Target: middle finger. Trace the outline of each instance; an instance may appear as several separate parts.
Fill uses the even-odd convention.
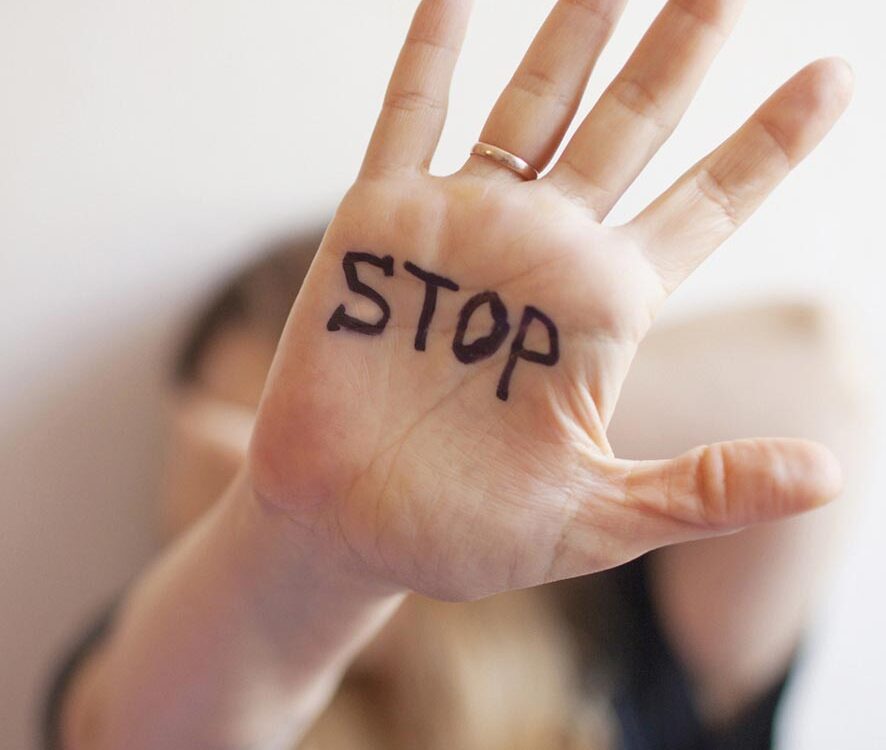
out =
[[[555,153],[575,115],[593,68],[612,32],[626,0],[559,0],[542,26],[515,74],[497,102],[482,132],[480,140],[519,156],[539,171],[543,170]],[[496,168],[481,156],[472,156],[464,169],[471,173],[487,173]],[[501,170],[502,175],[514,175],[505,170]]]

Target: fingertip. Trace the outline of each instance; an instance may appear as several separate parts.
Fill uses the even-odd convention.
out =
[[[756,439],[737,441],[710,446],[699,455],[701,459],[696,472],[697,491],[705,517],[714,525],[732,527],[784,518],[816,509],[828,503],[840,494],[843,483],[841,466],[832,453],[821,444],[799,439]]]
[[[841,57],[819,59],[803,68],[776,92],[758,111],[756,117],[776,140],[788,158],[791,167],[795,166],[810,154],[837,122],[847,107],[852,97],[854,74],[848,64]]]
[[[846,59],[839,56],[830,56],[819,60],[818,63],[826,68],[831,74],[836,82],[844,88],[851,89],[854,84],[855,76],[854,70],[852,66]]]
[[[768,445],[769,470],[773,482],[771,496],[766,504],[777,516],[787,516],[816,509],[830,502],[842,492],[843,478],[841,465],[832,452],[821,444],[801,439],[782,439],[761,442]]]
[[[811,86],[820,105],[826,108],[830,107],[841,113],[850,102],[854,91],[855,74],[849,63],[841,57],[828,57],[813,62],[806,68],[807,74],[812,78]]]
[[[806,494],[809,507],[817,507],[827,504],[839,496],[843,490],[844,482],[842,467],[835,455],[827,448],[820,444],[806,441],[802,441],[807,455],[804,463],[803,472],[805,476]]]

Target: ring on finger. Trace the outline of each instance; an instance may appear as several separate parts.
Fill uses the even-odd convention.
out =
[[[471,155],[477,155],[489,159],[515,173],[526,181],[533,181],[539,179],[539,172],[527,162],[518,156],[496,146],[482,142],[477,142],[473,147],[471,151]]]

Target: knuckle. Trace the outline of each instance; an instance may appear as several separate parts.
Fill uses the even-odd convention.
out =
[[[614,26],[616,19],[616,15],[613,10],[613,4],[609,3],[604,0],[562,0],[564,5],[570,7],[574,7],[602,23],[606,27]]]
[[[764,139],[768,141],[777,158],[781,158],[784,162],[786,171],[790,170],[793,164],[793,160],[791,155],[791,151],[787,137],[782,132],[774,123],[762,117],[756,117],[755,121],[763,135]]]
[[[420,91],[410,90],[396,90],[388,93],[385,99],[384,105],[387,110],[406,113],[429,112],[438,113],[445,112],[446,104],[438,98],[428,95]]]
[[[702,519],[711,526],[720,527],[728,524],[731,519],[730,496],[730,477],[733,470],[728,452],[720,444],[700,448],[696,455],[695,477],[696,489],[700,503],[699,512]]]
[[[670,132],[675,126],[673,118],[669,116],[653,90],[639,79],[623,75],[616,79],[610,87],[609,93],[613,100],[621,106],[652,125],[655,129],[663,133]]]
[[[730,229],[736,229],[741,223],[741,217],[739,203],[734,193],[723,179],[719,177],[711,167],[703,167],[696,172],[695,183],[700,194],[707,201],[720,213],[727,222]]]
[[[406,42],[407,47],[417,51],[426,51],[432,53],[440,53],[448,55],[453,55],[457,54],[457,48],[439,39],[432,33],[424,33],[420,31],[415,31],[407,37]]]
[[[550,101],[564,107],[572,106],[576,97],[564,90],[556,79],[542,69],[536,68],[521,68],[515,75],[512,82],[514,88],[536,98]]]
[[[596,15],[604,15],[604,10],[602,9],[600,0],[562,0],[563,5],[575,7],[588,11]]]
[[[733,0],[672,0],[673,6],[683,12],[721,38],[725,38],[727,34],[727,24],[736,4]]]

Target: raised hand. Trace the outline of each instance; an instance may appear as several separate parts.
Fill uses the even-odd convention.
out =
[[[249,471],[256,494],[284,512],[298,540],[331,565],[343,565],[385,585],[449,599],[467,599],[601,570],[665,544],[722,533],[816,507],[840,491],[840,469],[828,451],[810,442],[766,439],[702,447],[671,461],[633,462],[614,458],[605,433],[632,358],[660,306],[674,289],[757,208],[767,195],[824,136],[849,102],[852,75],[841,60],[816,61],[784,85],[736,133],[624,227],[601,222],[676,126],[744,3],[739,0],[671,0],[549,172],[535,182],[484,155],[472,155],[460,172],[441,178],[427,172],[445,119],[449,83],[469,16],[470,0],[423,0],[400,57],[360,175],[336,214],[290,316],[262,401],[250,452]],[[545,170],[573,118],[593,66],[620,12],[624,0],[559,0],[482,131],[481,140]]]

